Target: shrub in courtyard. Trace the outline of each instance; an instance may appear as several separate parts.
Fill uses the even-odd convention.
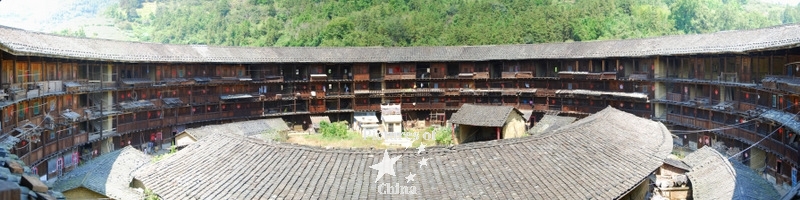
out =
[[[451,128],[447,127],[443,127],[435,130],[436,135],[435,136],[435,140],[437,145],[450,145],[452,142],[451,132]]]
[[[341,121],[339,122],[335,122],[331,123],[327,122],[321,122],[320,125],[320,131],[323,137],[330,138],[339,138],[344,139],[349,137],[349,132],[348,134],[349,129],[347,124],[346,123],[346,122]]]

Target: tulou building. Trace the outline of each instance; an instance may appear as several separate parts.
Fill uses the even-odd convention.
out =
[[[333,121],[354,121],[354,113],[374,113],[383,124],[411,121],[431,124],[449,120],[464,104],[484,109],[488,106],[502,106],[510,111],[502,113],[519,128],[529,119],[532,126],[546,115],[583,118],[595,113],[618,116],[623,115],[605,109],[626,112],[634,116],[663,122],[676,138],[662,138],[661,127],[652,124],[658,148],[637,155],[654,162],[653,166],[633,166],[634,161],[620,163],[636,180],[616,187],[587,191],[595,196],[615,198],[631,195],[658,166],[668,152],[662,142],[672,142],[679,148],[694,150],[707,146],[724,152],[778,184],[791,185],[796,182],[800,143],[800,123],[797,116],[800,108],[800,24],[749,30],[624,40],[517,45],[426,47],[228,47],[142,43],[59,36],[0,26],[0,143],[30,166],[33,173],[43,177],[57,177],[70,171],[79,163],[128,146],[139,148],[168,144],[188,128],[253,119],[278,118],[307,130],[313,118],[323,116]],[[585,138],[586,141],[615,142],[631,149],[638,146],[620,141],[640,141],[640,138],[608,132],[612,130],[638,131],[618,124],[625,119],[590,119],[583,122],[609,139]],[[508,145],[518,148],[527,148],[526,140],[536,144],[558,144],[552,133],[543,133],[542,139],[516,138],[506,142],[468,145],[455,150],[441,150],[442,154],[485,155],[481,152]],[[317,157],[324,163],[331,153],[289,146],[269,146],[228,135],[215,135],[221,142],[248,144],[263,152],[288,149]],[[512,138],[527,131],[499,122],[485,125],[498,133],[485,136],[486,140]],[[178,198],[187,194],[169,192],[165,185],[146,174],[137,174],[134,182],[153,185],[153,189]],[[382,115],[381,105],[400,108],[400,114]],[[530,164],[520,154],[506,158],[508,163]],[[339,153],[357,161],[364,152],[346,151]],[[454,160],[452,171],[462,168],[470,161]],[[463,177],[468,187],[476,187],[481,180]],[[159,165],[144,169],[165,173],[170,167]],[[582,128],[569,126],[559,132],[581,133]],[[546,155],[549,150],[536,150],[529,156]],[[577,161],[590,158],[577,154],[569,158]],[[294,161],[283,161],[272,164],[294,166]],[[483,166],[482,170],[503,166],[495,163]],[[515,177],[516,173],[497,171],[502,176]],[[306,182],[296,188],[290,185],[285,192],[291,194]],[[479,119],[463,123],[483,126]],[[331,197],[349,197],[342,193],[331,193]],[[442,194],[446,197],[464,198],[458,194]],[[462,187],[456,185],[441,186],[455,190]],[[398,132],[399,125],[384,132]],[[460,142],[485,140],[474,137]],[[521,177],[544,175],[531,172]],[[192,162],[203,163],[201,158],[193,158]],[[369,184],[371,178],[358,177]],[[522,113],[533,113],[527,119]]]

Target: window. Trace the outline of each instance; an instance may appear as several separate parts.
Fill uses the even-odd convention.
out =
[[[31,71],[30,75],[32,79],[32,81],[39,82],[37,81],[41,81],[40,77],[42,69],[42,64],[40,63],[31,63]]]
[[[35,115],[39,115],[40,113],[40,105],[38,101],[34,101],[33,109],[33,113],[34,117]]]
[[[778,99],[777,95],[772,95],[772,107],[775,108],[777,107],[777,97]]]
[[[71,153],[69,154],[64,155],[64,159],[63,157],[64,162],[64,166],[72,166],[72,155]]]
[[[18,108],[18,119],[25,119],[25,112],[26,112],[28,108],[27,107],[27,103],[18,104],[21,105]]]
[[[394,73],[394,69],[393,68],[389,68],[388,70],[388,74],[393,74]]]

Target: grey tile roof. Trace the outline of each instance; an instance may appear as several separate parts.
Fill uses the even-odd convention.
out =
[[[613,199],[625,194],[660,166],[672,148],[672,139],[668,130],[660,123],[640,118],[613,108],[609,108],[584,119],[558,130],[562,133],[546,137],[526,137],[466,144],[449,147],[429,147],[419,155],[416,149],[388,150],[390,157],[402,156],[393,166],[396,176],[386,175],[376,182],[378,171],[369,167],[382,161],[384,150],[358,149],[328,149],[293,144],[258,141],[232,134],[214,134],[188,146],[174,155],[159,162],[141,168],[134,173],[137,180],[166,199],[265,199],[269,198],[304,199],[379,199],[393,198],[406,199],[467,199],[474,198],[497,199]],[[414,186],[419,194],[415,196],[379,194],[378,187],[382,184]],[[418,165],[422,158],[429,159],[426,167]],[[406,176],[416,174],[415,180],[407,183]]]
[[[285,121],[281,118],[269,118],[263,120],[272,130],[283,131],[289,131],[290,129]]]
[[[777,122],[785,126],[790,129],[794,132],[796,133],[800,133],[800,122],[797,117],[793,114],[786,112],[775,110],[765,110],[761,115],[761,117]]]
[[[320,128],[320,123],[324,121],[325,122],[331,123],[331,121],[329,117],[327,116],[310,116],[310,118],[311,124],[313,128]]]
[[[520,117],[524,115],[518,110],[511,106],[493,106],[485,105],[463,104],[457,112],[452,114],[450,121],[455,124],[490,127],[502,127],[511,114],[517,113]]]
[[[685,163],[683,161],[670,158],[666,158],[664,161],[664,163],[674,167],[688,171],[691,171],[691,167],[690,167]]]
[[[712,148],[706,146],[686,156],[683,160],[687,165],[691,167],[691,171],[687,173],[692,186],[692,194],[694,198],[699,200],[708,199],[775,199],[780,198],[773,187],[753,171],[744,165],[737,163],[733,164],[724,156]]]
[[[140,167],[150,162],[151,158],[136,149],[129,146],[128,147],[102,155],[82,165],[60,177],[54,184],[53,190],[62,192],[82,187],[115,199],[142,199],[143,195],[129,186],[133,178],[132,173]]]
[[[53,57],[130,62],[200,62],[233,63],[292,62],[336,63],[341,62],[404,62],[427,61],[464,61],[579,58],[634,57],[668,55],[737,53],[769,49],[794,47],[800,45],[800,25],[792,24],[751,30],[735,31],[728,31],[706,34],[667,36],[639,39],[520,45],[463,46],[437,47],[344,47],[340,48],[318,47],[267,47],[263,48],[241,47],[223,47],[199,45],[176,45],[130,42],[96,39],[67,37],[28,31],[9,27],[0,27],[0,49],[15,55],[36,55]]]
[[[138,101],[122,102],[119,104],[121,108],[126,110],[135,109],[155,108],[155,104],[148,100],[140,100]]]
[[[800,184],[797,184],[799,185],[792,187],[782,198],[781,196],[781,200],[795,200],[800,199]]]
[[[607,96],[624,97],[638,99],[648,99],[647,94],[636,92],[619,92],[597,91],[591,90],[575,89],[572,89],[568,90],[556,90],[556,94],[569,95],[574,95],[597,96]]]
[[[736,172],[736,187],[733,199],[752,200],[768,200],[779,199],[780,195],[773,185],[750,168],[738,162],[731,162]]]
[[[215,125],[208,125],[196,128],[191,128],[184,130],[195,138],[199,140],[207,136],[218,132],[231,133],[245,136],[249,136],[268,132],[272,130],[279,131],[286,131],[290,129],[281,118],[272,118],[268,119],[263,119],[244,121]]]
[[[162,100],[164,104],[168,105],[169,106],[179,106],[183,104],[182,100],[179,98],[163,98]]]
[[[533,115],[533,110],[519,110],[522,114],[523,112],[523,118],[525,121],[529,121],[530,120],[532,115]]]
[[[551,115],[544,115],[540,121],[535,123],[533,127],[528,130],[528,134],[537,135],[544,133],[551,132],[569,124],[575,121],[576,119],[575,117],[571,117]]]

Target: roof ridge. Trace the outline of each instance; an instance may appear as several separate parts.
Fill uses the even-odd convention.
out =
[[[73,59],[103,60],[123,62],[171,62],[194,63],[266,63],[289,62],[307,63],[324,62],[342,63],[355,62],[420,62],[443,61],[473,61],[568,58],[575,59],[610,57],[642,57],[664,55],[704,54],[715,53],[739,53],[759,50],[794,47],[800,45],[800,36],[791,33],[800,29],[800,24],[789,24],[755,29],[725,31],[712,33],[657,36],[644,38],[550,43],[464,46],[364,47],[251,47],[169,44],[113,40],[97,38],[82,38],[57,35],[4,26],[0,26],[0,34],[7,37],[0,38],[0,48],[15,55],[44,56]],[[127,46],[136,47],[137,51],[128,50]],[[737,39],[728,39],[732,35]]]
[[[240,140],[260,145],[264,145],[276,148],[298,149],[319,152],[349,153],[352,154],[371,154],[380,153],[381,150],[393,150],[395,154],[416,154],[415,150],[399,149],[355,148],[326,147],[306,145],[286,142],[269,141],[269,142],[236,134],[228,133],[214,133],[202,139],[210,138],[214,135]],[[559,134],[548,134],[541,137],[532,136],[506,139],[475,142],[451,146],[434,146],[426,147],[426,151],[440,153],[454,153],[478,149],[497,147],[507,145],[511,145],[534,141],[543,140]],[[610,106],[593,115],[601,114],[604,117],[596,117],[601,121],[605,122],[609,121],[608,116],[610,112],[617,111],[623,114],[633,115]],[[584,118],[554,131],[560,132],[575,126],[583,125],[589,123],[597,123],[596,119],[579,124],[577,123],[587,118]],[[661,127],[663,132],[665,127]],[[663,141],[661,145],[665,145]],[[614,123],[608,123],[614,125]]]

